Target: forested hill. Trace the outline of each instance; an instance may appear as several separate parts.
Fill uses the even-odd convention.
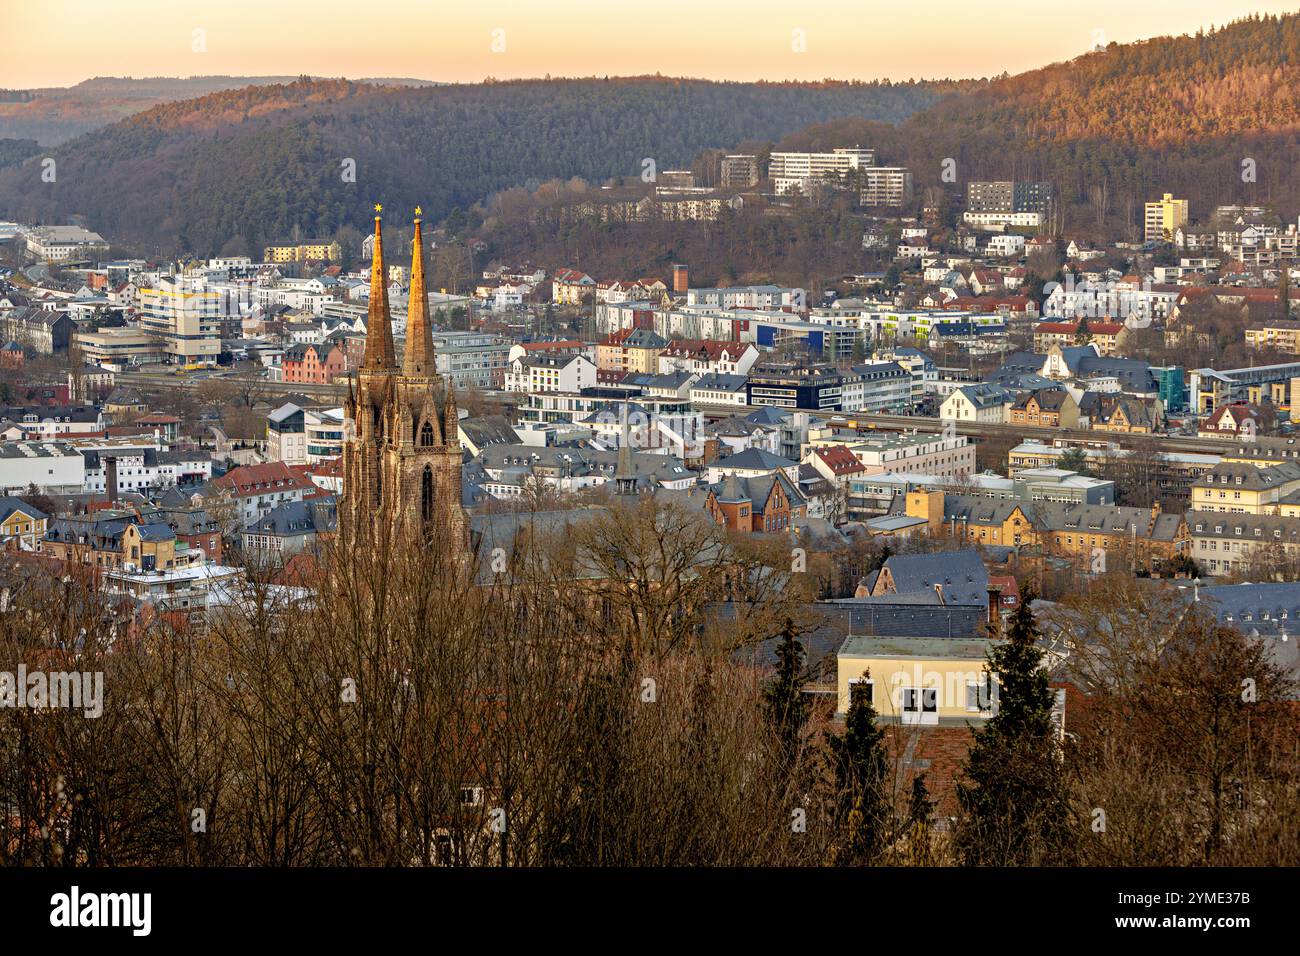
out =
[[[343,224],[367,227],[370,203],[381,198],[395,210],[421,205],[435,219],[507,187],[577,175],[592,180],[639,175],[647,158],[660,170],[688,163],[703,149],[780,138],[811,123],[848,115],[896,123],[934,102],[955,84],[775,83],[741,84],[649,77],[632,79],[539,80],[397,89],[340,81],[309,81],[233,90],[156,107],[50,150],[57,163],[57,182],[42,184],[36,161],[0,172],[0,216],[50,222],[74,213],[114,240],[147,252],[252,250],[297,228],[306,235],[332,233]],[[355,182],[346,182],[347,160],[355,160]]]
[[[34,139],[48,148],[76,136],[113,123],[162,103],[193,98],[232,89],[293,82],[294,76],[243,77],[220,75],[203,75],[187,77],[94,77],[70,87],[33,89],[0,89],[0,138]],[[373,78],[358,81],[373,84],[391,86],[422,86],[439,85],[428,81],[406,78]]]
[[[1300,169],[1293,160],[1300,141],[1300,15],[1251,17],[1196,36],[1164,37],[1127,45],[1115,44],[1064,63],[1010,77],[950,96],[894,127],[850,121],[814,127],[786,139],[784,148],[804,148],[821,141],[861,141],[912,167],[918,187],[944,187],[943,160],[954,159],[957,185],[975,178],[1033,178],[1055,182],[1067,204],[1095,204],[1104,215],[1141,213],[1141,203],[1169,190],[1191,199],[1194,216],[1204,215],[1214,203],[1244,202],[1274,204],[1291,216],[1300,211]],[[1249,176],[1243,177],[1243,160],[1253,160]]]

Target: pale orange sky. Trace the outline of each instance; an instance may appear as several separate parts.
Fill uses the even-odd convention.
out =
[[[913,3],[896,0],[607,0],[494,0],[480,3],[401,0],[0,0],[0,89],[70,85],[92,76],[288,75],[407,76],[446,81],[553,76],[664,74],[735,80],[973,77],[1018,72],[1073,57],[1101,42],[1124,42],[1221,24],[1251,13],[1282,13],[1297,9],[1297,0],[1095,0],[1083,6],[1054,0],[929,0]],[[796,53],[796,31],[803,31],[805,51]]]

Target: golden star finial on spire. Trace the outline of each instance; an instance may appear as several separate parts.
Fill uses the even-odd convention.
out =
[[[374,210],[377,214],[381,213],[383,208],[382,203],[376,203],[374,206]]]
[[[414,210],[416,218],[419,218],[422,214],[422,209],[418,204]]]

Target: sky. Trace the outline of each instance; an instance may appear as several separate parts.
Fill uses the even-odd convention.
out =
[[[451,3],[437,0],[0,0],[0,88],[67,86],[93,76],[292,75],[412,77],[457,83],[522,77],[662,74],[732,80],[906,79],[979,77],[1018,72],[1075,57],[1100,43],[1125,42],[1221,25],[1247,14],[1294,12],[1300,0],[1091,0],[1085,5],[1053,0],[588,0],[499,0]]]

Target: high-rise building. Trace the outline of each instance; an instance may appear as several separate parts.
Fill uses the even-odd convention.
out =
[[[757,185],[761,178],[761,173],[757,157],[749,154],[726,155],[721,162],[721,187],[726,188],[749,188]]]
[[[1161,201],[1145,203],[1144,232],[1145,240],[1149,242],[1172,242],[1176,232],[1189,221],[1188,201],[1184,199],[1174,199],[1172,194],[1165,192]]]
[[[164,275],[153,287],[139,289],[141,311],[138,330],[152,338],[160,352],[179,365],[214,363],[221,348],[220,328],[221,322],[219,293],[206,288],[202,281]]]
[[[854,148],[837,148],[828,153],[778,152],[771,153],[769,168],[769,177],[777,195],[784,195],[795,190],[806,191],[811,183],[821,181],[836,184],[847,182],[852,171],[865,169],[874,165],[875,156],[874,149]]]
[[[902,206],[912,198],[912,177],[910,171],[903,167],[873,167],[860,170],[858,174],[861,182],[860,203],[865,206]]]
[[[380,205],[376,208],[370,295],[364,357],[353,388],[350,382],[345,408],[349,437],[343,442],[344,499],[339,520],[345,538],[389,528],[397,533],[420,533],[429,541],[436,540],[455,555],[468,549],[468,528],[461,502],[461,448],[458,435],[459,420],[453,386],[437,372],[424,278],[421,221],[416,209],[405,353],[399,367],[391,327],[382,243]]]
[[[1054,191],[1051,183],[1034,181],[971,181],[967,187],[967,211],[974,213],[992,213],[997,212],[1014,213],[1035,212],[1045,214],[1049,212],[1054,198]]]

